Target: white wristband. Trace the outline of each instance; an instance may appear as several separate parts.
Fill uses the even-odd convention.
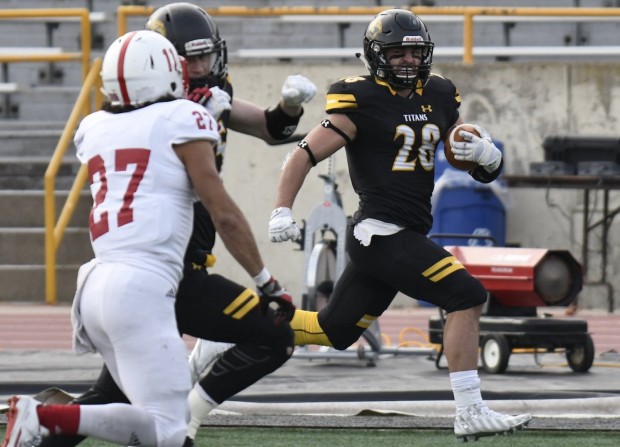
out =
[[[265,266],[260,273],[256,276],[253,278],[257,286],[260,287],[267,283],[271,278],[271,275]]]

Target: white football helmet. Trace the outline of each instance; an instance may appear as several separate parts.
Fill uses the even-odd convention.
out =
[[[113,106],[138,106],[145,103],[154,101],[169,94],[179,99],[185,95],[188,83],[186,64],[184,58],[179,56],[174,46],[167,38],[156,32],[147,30],[142,30],[128,33],[116,39],[108,49],[103,60],[101,75],[103,84],[102,91]]]

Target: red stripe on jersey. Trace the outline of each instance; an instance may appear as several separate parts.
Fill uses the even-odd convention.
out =
[[[128,35],[123,44],[121,48],[118,60],[117,72],[117,76],[122,97],[123,103],[125,105],[130,105],[130,100],[124,76],[124,65],[127,49],[130,43],[137,31],[134,31]]]

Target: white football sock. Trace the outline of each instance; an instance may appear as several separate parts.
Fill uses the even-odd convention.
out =
[[[191,418],[188,426],[187,437],[195,439],[198,428],[206,418],[211,410],[217,406],[218,404],[213,401],[202,388],[199,384],[196,384],[189,394],[188,398],[191,414]]]
[[[483,403],[480,386],[481,382],[478,376],[478,373],[475,369],[470,371],[463,371],[450,373],[450,379],[456,406],[457,413],[472,405]]]

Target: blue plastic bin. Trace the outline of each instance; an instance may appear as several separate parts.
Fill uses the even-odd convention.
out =
[[[491,189],[482,185],[482,187],[467,187],[443,188],[433,210],[433,225],[429,234],[439,245],[504,246],[506,239],[506,212],[504,206]],[[488,239],[461,237],[456,238],[434,237],[433,234],[447,234],[445,233],[491,237],[495,240]]]
[[[505,206],[496,195],[490,185],[486,185],[475,181],[465,172],[458,171],[451,167],[444,156],[443,142],[437,146],[435,161],[435,176],[438,186],[440,177],[450,178],[448,185],[436,190],[434,199],[433,212],[433,225],[428,235],[441,245],[504,246],[506,241],[506,213]],[[455,238],[435,237],[436,234],[453,234],[478,236],[478,238],[459,237]],[[504,146],[501,141],[493,140],[497,147],[503,152]],[[493,239],[483,239],[488,236]]]

